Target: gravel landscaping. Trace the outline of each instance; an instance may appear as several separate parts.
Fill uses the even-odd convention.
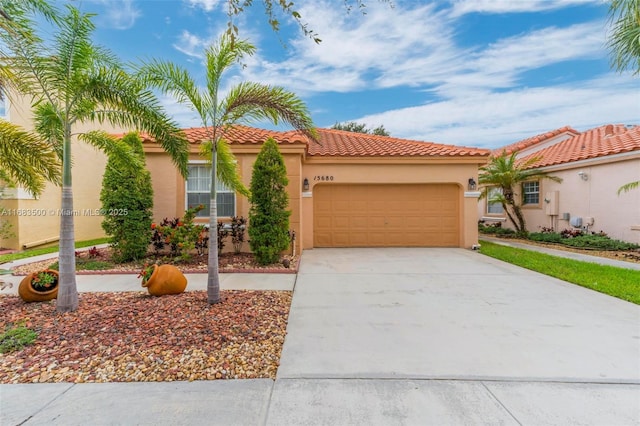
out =
[[[221,291],[222,303],[208,306],[205,292],[195,291],[172,296],[153,297],[144,292],[102,293],[81,293],[79,310],[72,313],[58,314],[55,310],[55,302],[25,304],[18,296],[0,296],[0,331],[5,330],[6,326],[24,321],[25,325],[39,333],[35,343],[19,351],[0,355],[0,383],[106,382],[200,380],[258,378],[275,378],[285,336],[292,292],[272,291]]]

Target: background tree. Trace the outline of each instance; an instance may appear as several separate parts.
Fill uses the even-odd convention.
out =
[[[640,2],[637,0],[612,0],[610,5],[609,14],[609,18],[612,24],[612,28],[608,38],[608,46],[610,50],[612,66],[619,72],[630,70],[636,75],[640,74]]]
[[[516,153],[509,155],[503,152],[503,154],[491,158],[488,165],[480,168],[479,184],[484,186],[481,190],[481,198],[488,197],[489,190],[496,187],[500,189],[488,202],[500,203],[518,234],[527,234],[526,223],[521,208],[520,191],[524,182],[536,180],[547,179],[557,182],[562,182],[562,179],[539,170],[528,168],[540,158],[532,158],[523,162],[516,159]]]
[[[608,39],[608,46],[611,52],[612,66],[619,72],[630,70],[636,75],[640,74],[640,1],[636,0],[612,0],[609,11],[609,17],[612,24],[612,29]],[[621,186],[618,190],[618,195],[636,188],[640,185],[640,180]]]
[[[339,123],[335,123],[332,127],[332,129],[342,130],[351,132],[355,132],[368,134],[372,134],[382,136],[390,136],[390,135],[383,125],[381,125],[373,129],[368,129],[364,123],[358,123],[353,121],[351,122]]]
[[[122,139],[135,153],[141,161],[132,164],[114,155],[109,157],[104,174],[101,194],[100,198],[105,215],[101,226],[110,237],[110,244],[113,250],[113,259],[117,262],[125,262],[145,258],[151,239],[151,233],[153,198],[153,191],[150,172],[146,169],[142,141],[136,133],[129,133]]]
[[[279,259],[280,253],[289,247],[289,220],[291,213],[288,209],[289,202],[286,188],[288,181],[284,160],[274,139],[269,138],[263,145],[253,167],[250,190],[251,192],[249,218],[249,240],[251,249],[259,263],[264,265],[276,263]]]
[[[127,146],[100,130],[81,133],[76,127],[80,122],[109,123],[117,126],[144,131],[160,143],[169,154],[182,173],[186,175],[188,144],[178,127],[163,113],[155,96],[126,72],[113,53],[92,43],[91,35],[95,28],[90,16],[68,4],[65,13],[52,18],[54,25],[52,40],[45,42],[32,31],[5,31],[0,28],[1,41],[10,54],[5,58],[5,70],[9,70],[18,92],[31,96],[36,133],[56,151],[62,161],[62,185],[60,222],[59,291],[56,305],[59,312],[77,310],[78,298],[75,274],[75,246],[72,183],[72,135],[106,153],[134,162],[139,161]],[[36,28],[34,24],[26,14],[13,16],[25,28]]]
[[[217,205],[216,182],[218,178],[227,186],[245,195],[249,193],[242,183],[238,173],[233,155],[224,137],[225,131],[236,123],[267,119],[277,124],[280,120],[303,132],[313,140],[317,138],[313,124],[305,104],[294,94],[280,87],[250,82],[239,83],[229,89],[223,98],[219,95],[222,78],[225,72],[235,64],[245,55],[252,55],[256,49],[248,41],[235,39],[228,34],[224,34],[215,44],[205,50],[206,77],[206,86],[204,90],[198,89],[196,83],[186,70],[172,63],[157,60],[149,62],[140,68],[139,75],[148,83],[173,96],[181,103],[189,105],[197,112],[206,131],[208,138],[202,141],[202,152],[211,163],[208,271],[207,293],[209,304],[219,303],[220,298],[217,238]]]

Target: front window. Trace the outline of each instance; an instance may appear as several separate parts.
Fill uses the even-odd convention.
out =
[[[501,188],[497,187],[493,187],[488,189],[487,200],[487,214],[504,214],[502,203],[498,202],[492,202],[498,195],[502,194]]]
[[[206,165],[188,165],[188,177],[186,185],[186,198],[187,209],[203,205],[205,208],[198,212],[197,217],[210,217],[210,181],[211,167]],[[216,182],[217,200],[217,215],[220,217],[230,217],[235,216],[235,193],[224,185],[224,184],[217,180]]]
[[[540,192],[539,181],[531,181],[529,182],[525,182],[522,184],[523,196],[523,205],[539,204],[539,198]]]

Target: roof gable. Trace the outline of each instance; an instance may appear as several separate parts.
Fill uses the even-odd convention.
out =
[[[493,155],[500,155],[504,152],[511,154],[514,152],[519,152],[524,155],[529,154],[540,149],[545,148],[542,145],[556,141],[556,143],[564,139],[581,134],[580,132],[569,126],[563,127],[528,138],[519,141],[509,145],[493,150]]]
[[[527,168],[537,168],[602,157],[632,151],[640,151],[640,126],[630,127],[622,125],[614,125],[610,124],[591,129],[569,139],[563,141],[522,158],[522,161],[539,158]]]

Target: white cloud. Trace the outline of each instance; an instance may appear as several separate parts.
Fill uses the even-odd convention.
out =
[[[202,59],[204,56],[204,47],[209,44],[210,40],[203,39],[191,33],[187,30],[183,30],[179,37],[177,42],[173,44],[173,47],[179,51],[191,57]]]
[[[100,15],[103,22],[110,27],[120,30],[124,30],[133,27],[138,17],[140,17],[141,13],[133,4],[133,0],[100,0],[100,3],[105,7],[105,11]]]
[[[564,8],[569,6],[591,4],[599,4],[604,3],[604,0],[453,0],[452,16],[455,17],[470,13],[476,13],[499,14],[521,12],[534,12]]]
[[[640,107],[637,96],[637,82],[630,78],[612,73],[593,80],[565,85],[520,89],[501,93],[490,92],[462,95],[420,106],[389,111],[383,113],[356,118],[355,121],[366,123],[371,126],[383,124],[393,136],[451,144],[495,148],[541,133],[568,125],[581,131],[607,123],[637,123],[640,119]]]
[[[197,7],[201,8],[207,12],[209,12],[217,8],[220,4],[227,4],[221,0],[185,0],[188,5],[192,7]]]

